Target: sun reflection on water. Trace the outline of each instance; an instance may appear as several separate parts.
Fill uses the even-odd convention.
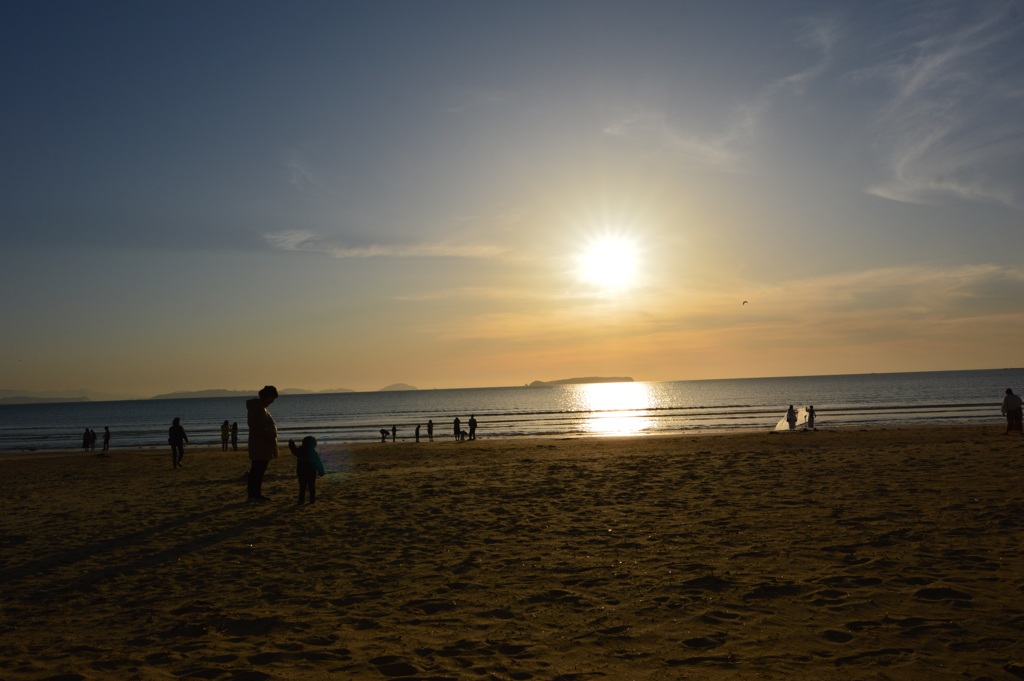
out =
[[[654,421],[649,416],[648,410],[655,406],[655,399],[648,385],[644,383],[597,383],[575,385],[577,405],[581,410],[593,412],[585,417],[581,425],[584,433],[598,435],[627,435],[636,434],[653,427]]]

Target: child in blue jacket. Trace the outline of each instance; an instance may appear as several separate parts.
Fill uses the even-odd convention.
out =
[[[293,440],[289,440],[288,444],[290,450],[297,458],[296,470],[299,483],[299,493],[298,504],[304,504],[307,487],[309,491],[310,503],[316,503],[316,491],[315,486],[316,478],[325,474],[322,462],[315,448],[318,441],[313,437],[308,436],[302,439],[301,445],[297,446]]]

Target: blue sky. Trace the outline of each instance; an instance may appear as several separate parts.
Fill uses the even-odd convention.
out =
[[[0,148],[0,230],[3,240],[0,365],[5,388],[156,392],[276,384],[281,387],[374,389],[400,380],[423,388],[513,384],[578,375],[630,375],[643,380],[1019,366],[1024,270],[1019,246],[1024,201],[1024,2],[956,3],[375,2],[371,3],[4,3],[0,9],[3,144]],[[595,262],[602,247],[620,257]]]

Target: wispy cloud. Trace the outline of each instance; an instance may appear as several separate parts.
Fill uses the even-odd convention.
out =
[[[946,330],[953,328],[968,337],[975,322],[979,329],[999,322],[1015,332],[1024,332],[1024,313],[1018,303],[1024,295],[1024,270],[988,264],[953,267],[895,267],[796,280],[761,286],[739,281],[709,289],[683,291],[668,300],[648,301],[639,299],[619,308],[599,307],[575,297],[551,293],[545,301],[523,296],[512,300],[508,291],[474,290],[463,293],[503,301],[502,307],[448,321],[435,332],[447,340],[498,339],[518,343],[597,343],[606,339],[635,340],[638,353],[647,345],[659,346],[659,339],[672,338],[673,342],[704,343],[700,339],[714,338],[737,347],[755,347],[759,344],[797,349],[824,343],[830,346],[880,343],[911,339],[932,343]]]
[[[336,198],[338,193],[326,184],[311,167],[307,160],[297,151],[293,149],[288,152],[285,164],[286,175],[290,184],[305,194],[314,196]]]
[[[788,95],[802,95],[811,82],[827,70],[831,62],[831,54],[839,36],[838,28],[833,21],[804,20],[803,31],[796,39],[797,44],[817,52],[817,56],[813,63],[804,69],[769,82],[746,101],[738,105],[725,117],[723,126],[715,131],[696,132],[663,110],[638,105],[634,111],[605,126],[602,130],[606,135],[649,142],[687,158],[691,158],[728,171],[744,170],[751,147],[756,143],[763,118],[780,96]]]
[[[443,257],[492,259],[502,257],[508,250],[498,246],[485,244],[469,244],[447,242],[426,244],[374,244],[362,246],[348,246],[332,238],[320,235],[304,230],[289,230],[280,232],[265,234],[264,238],[269,245],[282,250],[325,253],[337,258],[360,258],[383,257],[412,258],[434,258]]]
[[[860,78],[884,81],[890,88],[890,97],[875,122],[875,139],[882,158],[881,178],[867,188],[867,192],[898,201],[929,203],[944,195],[968,199],[995,201],[1024,209],[1024,49],[1024,31],[1019,20],[1008,20],[1006,4],[984,5],[968,24],[959,19],[960,11],[911,18],[910,23],[925,25],[927,32],[908,41],[906,35],[890,36],[899,46],[885,50],[888,59],[856,74]]]
[[[725,129],[714,133],[698,134],[683,131],[664,111],[639,109],[604,127],[603,131],[606,135],[649,142],[685,157],[699,160],[725,170],[739,170],[743,145],[751,138],[759,112],[758,107],[748,107],[738,113],[736,120]]]

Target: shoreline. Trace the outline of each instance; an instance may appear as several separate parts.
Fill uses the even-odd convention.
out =
[[[661,432],[639,432],[626,434],[610,433],[563,433],[489,436],[485,434],[477,438],[477,441],[551,439],[661,438],[763,433],[768,434],[787,434],[787,431],[775,431],[773,427],[699,427]],[[965,428],[994,426],[1005,423],[1005,419],[997,417],[988,417],[967,423],[951,423],[947,421],[913,422],[858,423],[823,427],[810,431],[799,429],[795,432],[841,432],[865,430],[897,430],[921,428]],[[12,458],[63,457],[71,456],[96,457],[103,452],[83,452],[80,447],[29,449],[0,449],[0,460]],[[332,446],[356,446],[380,444],[416,444],[414,437],[399,437],[397,443],[392,443],[390,439],[383,443],[375,438],[366,438],[355,440],[330,440],[324,441]],[[112,447],[108,451],[112,453],[154,452],[167,450],[167,444]],[[236,453],[231,451],[221,452],[218,442],[193,445],[199,451],[215,451],[221,453]],[[435,443],[466,444],[453,442],[452,435],[435,435]],[[279,449],[287,453],[286,438],[279,441]],[[419,444],[431,444],[422,435]],[[237,452],[247,452],[245,445],[240,445]],[[297,433],[290,437],[294,439],[302,437]]]

